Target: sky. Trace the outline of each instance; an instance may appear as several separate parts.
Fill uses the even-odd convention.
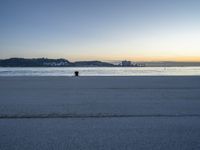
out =
[[[37,58],[41,57],[54,58],[65,58],[72,61],[81,60],[105,60],[109,61],[120,60],[145,61],[200,61],[200,0],[0,0],[0,59],[14,57]]]

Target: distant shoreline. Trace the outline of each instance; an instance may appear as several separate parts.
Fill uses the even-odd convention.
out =
[[[0,60],[0,66],[3,67],[144,67],[145,65],[146,64],[133,63],[130,61],[122,61],[121,63],[115,64],[106,62],[98,61],[81,61],[71,62],[65,59],[57,59],[39,58],[34,58],[30,59],[22,58],[8,58],[10,59],[6,59]]]
[[[33,58],[29,59],[25,58],[10,58],[8,59],[0,59],[0,67],[198,67],[200,66],[200,62],[178,62],[168,61],[148,62],[139,62],[125,61],[110,62],[96,61],[98,60],[90,61],[81,61],[71,62],[65,59],[58,59],[38,58]]]

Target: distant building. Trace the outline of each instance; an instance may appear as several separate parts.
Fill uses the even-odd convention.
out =
[[[122,61],[122,66],[132,66],[131,61],[128,61],[124,60],[126,61]]]
[[[124,67],[145,67],[145,64],[143,63],[132,63],[131,61],[123,60],[125,61],[121,61],[121,64],[120,62],[119,66]]]

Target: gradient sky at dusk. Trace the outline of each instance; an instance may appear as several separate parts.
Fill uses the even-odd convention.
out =
[[[71,60],[120,60],[125,59],[141,61],[160,60],[193,61],[200,61],[200,0],[0,0],[0,58],[19,57],[33,58],[34,57],[65,58]]]

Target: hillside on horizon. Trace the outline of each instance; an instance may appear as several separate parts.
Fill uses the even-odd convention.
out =
[[[41,58],[11,58],[7,59],[0,59],[0,67],[122,67],[121,63],[124,61],[107,61],[105,62],[96,60],[90,61],[78,61],[72,62],[66,59],[62,58],[57,59]],[[141,62],[137,61],[136,62],[130,61],[126,61],[132,64],[128,67],[152,67],[185,67],[200,66],[200,62],[186,62],[166,61],[145,61]]]

